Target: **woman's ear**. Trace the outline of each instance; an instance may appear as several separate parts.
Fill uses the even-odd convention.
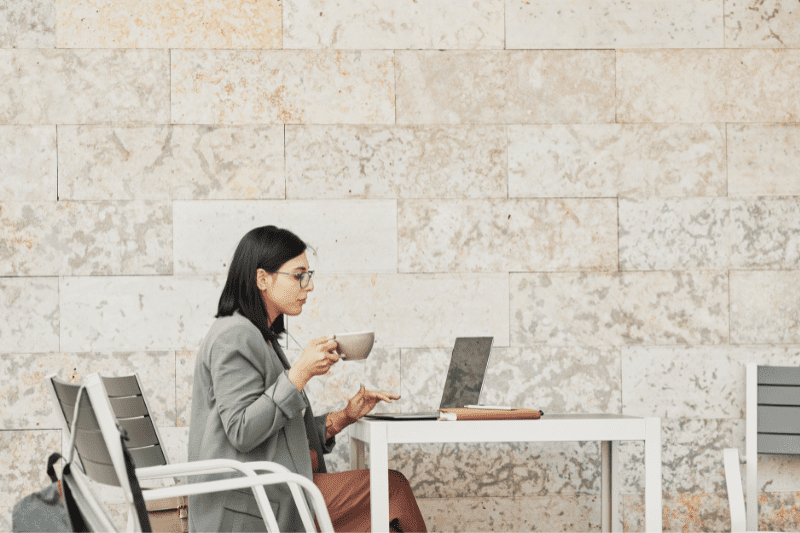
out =
[[[267,289],[268,282],[270,278],[268,273],[263,269],[257,269],[256,278],[257,286],[259,290],[263,291]]]

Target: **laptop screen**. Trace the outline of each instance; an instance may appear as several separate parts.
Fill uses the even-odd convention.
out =
[[[485,373],[491,351],[493,337],[473,337],[471,338],[457,338],[454,347],[442,397],[440,408],[458,408],[479,403],[480,396]]]

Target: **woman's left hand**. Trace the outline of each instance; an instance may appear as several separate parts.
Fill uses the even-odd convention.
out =
[[[355,396],[350,399],[344,411],[345,415],[352,421],[355,421],[368,413],[376,406],[378,402],[383,401],[389,403],[393,400],[398,400],[400,396],[382,391],[370,391],[362,387]]]

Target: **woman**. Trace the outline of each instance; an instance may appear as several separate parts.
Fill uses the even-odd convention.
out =
[[[302,389],[313,377],[325,374],[339,360],[336,341],[328,338],[315,339],[309,342],[298,361],[291,366],[276,340],[284,331],[283,315],[300,315],[308,294],[314,287],[303,241],[287,230],[266,226],[251,230],[241,240],[235,252],[218,306],[217,320],[213,323],[198,352],[194,374],[189,444],[189,461],[226,458],[242,461],[274,461],[314,481],[322,493],[336,531],[370,531],[369,470],[327,474],[323,454],[330,452],[335,444],[335,435],[373,409],[379,401],[391,401],[399,396],[361,388],[342,411],[315,416]],[[241,490],[189,497],[189,527],[191,531],[266,531],[251,490]],[[425,525],[407,480],[398,472],[390,471],[390,528],[399,531],[426,531]],[[300,531],[303,526],[287,485],[274,485],[265,488],[281,531]],[[236,475],[197,476],[206,481]]]

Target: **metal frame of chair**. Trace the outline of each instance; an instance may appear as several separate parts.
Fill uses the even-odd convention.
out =
[[[70,468],[69,472],[63,472],[61,483],[68,486],[73,499],[79,510],[84,521],[90,531],[99,532],[117,532],[118,529],[109,516],[106,507],[100,502],[82,471],[78,468]]]
[[[310,495],[322,532],[334,531],[323,497],[311,480],[292,472],[277,463],[265,462],[242,463],[237,461],[220,459],[207,461],[151,466],[136,469],[137,479],[148,479],[192,475],[200,475],[235,471],[241,473],[241,477],[151,489],[144,492],[144,499],[148,501],[186,495],[192,495],[238,489],[252,488],[257,503],[269,531],[278,531],[277,523],[263,487],[267,485],[288,483],[307,532],[315,532],[316,528],[301,487]],[[119,437],[118,421],[101,377],[97,374],[89,374],[82,381],[88,395],[90,416],[81,416],[82,424],[78,426],[80,435],[71,436],[82,463],[89,466],[88,476],[99,482],[114,485],[114,477],[122,490],[129,513],[128,531],[141,531],[141,526],[136,519],[130,483],[125,468],[122,447]],[[62,381],[53,373],[45,379],[60,412],[66,435],[70,435],[65,413],[70,411],[70,398],[74,401],[80,386]],[[95,479],[93,473],[103,479]]]

